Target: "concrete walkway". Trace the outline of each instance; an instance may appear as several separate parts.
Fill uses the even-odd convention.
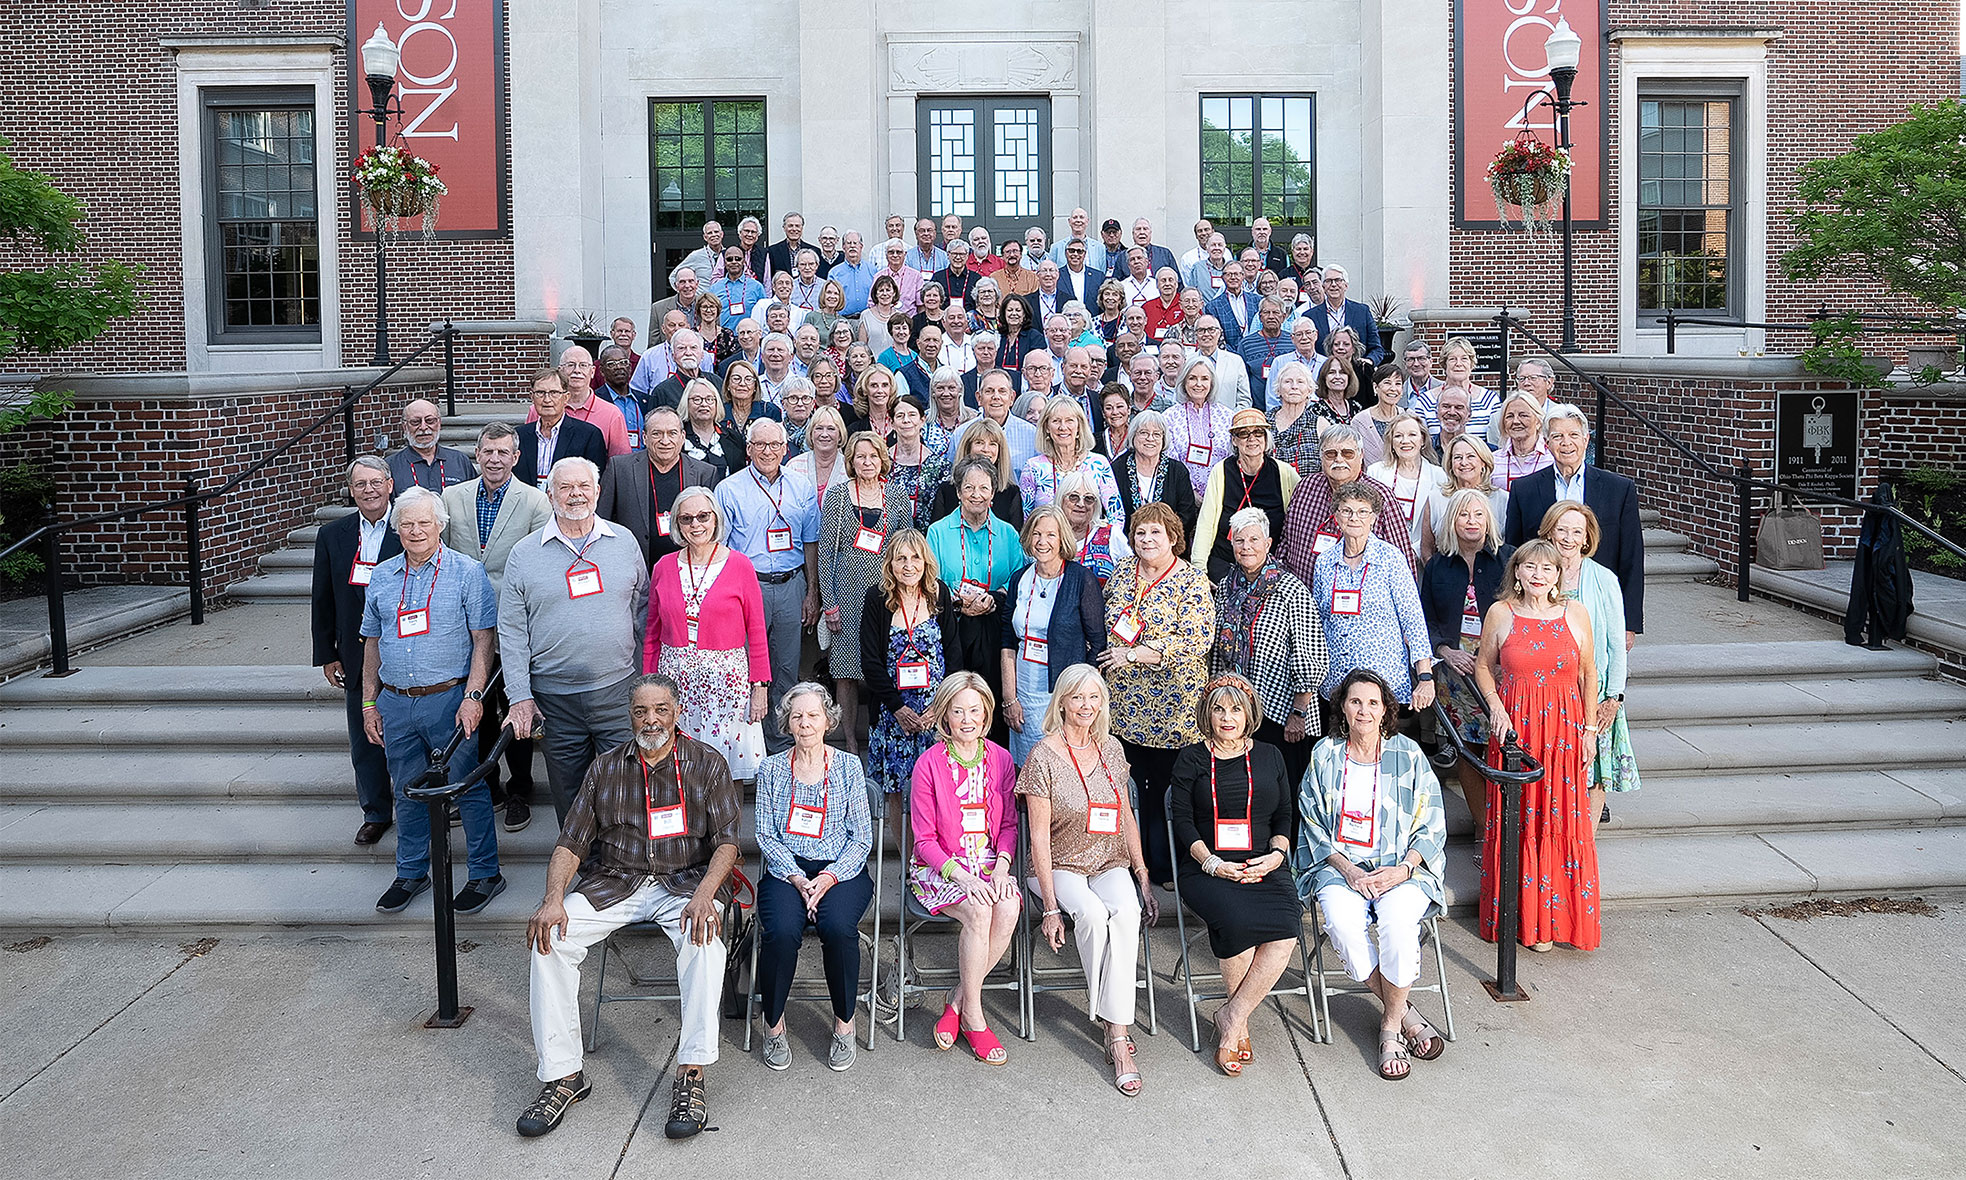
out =
[[[1477,981],[1493,970],[1492,952],[1459,923],[1446,929],[1460,1039],[1398,1089],[1371,1076],[1376,1016],[1367,1000],[1335,1000],[1336,1042],[1312,1044],[1297,1009],[1266,1007],[1254,1026],[1257,1059],[1241,1081],[1226,1080],[1187,1048],[1180,991],[1161,984],[1161,1035],[1139,1037],[1146,1094],[1131,1103],[1111,1090],[1094,1033],[1070,993],[1040,996],[1038,1042],[1008,1041],[1010,1064],[1000,1071],[928,1047],[926,1019],[898,1046],[884,1034],[844,1077],[822,1068],[823,1018],[815,1004],[791,1006],[795,1066],[780,1076],[738,1052],[739,1025],[725,1021],[724,1059],[710,1069],[711,1132],[686,1145],[663,1140],[676,1023],[669,1004],[614,1006],[588,1066],[596,1091],[542,1142],[517,1139],[512,1121],[534,1093],[525,954],[506,932],[461,957],[462,995],[477,1011],[461,1031],[433,1032],[419,1026],[433,1002],[431,953],[424,939],[251,936],[206,947],[169,941],[62,938],[0,951],[0,1112],[8,1176],[115,1175],[127,1178],[433,1176],[597,1178],[951,1175],[960,1156],[965,1176],[1222,1176],[1225,1170],[1294,1177],[1954,1177],[1966,1145],[1966,1029],[1957,1018],[1956,983],[1966,965],[1966,905],[1929,914],[1755,920],[1728,909],[1614,915],[1600,952],[1522,956],[1530,1004],[1493,1005]],[[1162,928],[1155,950],[1173,962],[1173,934]]]
[[[111,586],[76,590],[63,595],[70,656],[92,645],[98,645],[146,628],[188,616],[190,609],[189,593],[181,588],[141,586]],[[48,662],[52,651],[46,598],[37,594],[0,603],[0,678],[9,677]]]

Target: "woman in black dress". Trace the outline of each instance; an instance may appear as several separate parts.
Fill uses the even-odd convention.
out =
[[[1252,737],[1263,721],[1260,701],[1249,681],[1231,673],[1210,681],[1198,701],[1198,722],[1207,739],[1180,751],[1173,766],[1169,799],[1181,901],[1205,923],[1229,996],[1213,1017],[1218,1037],[1217,1064],[1227,1076],[1237,1076],[1252,1058],[1247,1020],[1269,994],[1289,962],[1301,932],[1302,910],[1288,864],[1294,800],[1280,751]]]

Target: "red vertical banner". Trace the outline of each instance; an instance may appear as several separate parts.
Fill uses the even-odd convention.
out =
[[[1570,116],[1572,217],[1580,226],[1601,227],[1604,223],[1603,187],[1606,155],[1605,0],[1454,0],[1455,70],[1454,164],[1458,195],[1454,224],[1461,228],[1500,228],[1500,216],[1485,171],[1501,148],[1528,126],[1546,143],[1556,144],[1555,111],[1539,99],[1530,104],[1525,123],[1524,102],[1539,89],[1550,89],[1544,41],[1562,18],[1582,40],[1579,68],[1570,97],[1588,104],[1573,109]]]
[[[439,237],[482,238],[506,234],[506,112],[504,102],[504,0],[349,0],[348,62],[351,138],[354,155],[374,145],[375,131],[371,116],[354,114],[371,106],[370,92],[363,75],[360,48],[380,26],[401,52],[392,101],[401,103],[402,115],[391,120],[391,131],[406,149],[436,164],[448,191],[439,205],[437,229]],[[422,218],[404,220],[404,228],[420,230]]]

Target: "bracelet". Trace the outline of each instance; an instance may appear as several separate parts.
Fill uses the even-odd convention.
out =
[[[365,710],[379,707],[378,706],[378,701],[373,699],[362,701],[362,706]]]
[[[1053,916],[1058,916],[1062,915],[1062,909],[1050,909],[1043,911],[1042,917],[1047,918]]]
[[[1212,854],[1201,863],[1201,871],[1206,875],[1213,876],[1216,870],[1223,863],[1223,859],[1217,854]]]

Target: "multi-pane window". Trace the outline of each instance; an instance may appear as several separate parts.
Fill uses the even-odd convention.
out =
[[[1246,227],[1261,215],[1277,226],[1315,227],[1315,96],[1248,94],[1243,95],[1205,95],[1201,97],[1200,184],[1200,212],[1217,226]]]
[[[754,99],[651,99],[650,119],[653,291],[658,297],[670,293],[669,276],[684,257],[703,244],[700,231],[707,220],[718,220],[724,228],[726,244],[737,243],[737,224],[744,216],[757,216],[771,237],[767,206],[765,102]]]
[[[983,225],[997,242],[1021,234],[1029,227],[1049,224],[1050,188],[1049,101],[1039,96],[975,99],[921,99],[918,104],[917,136],[920,208],[924,216],[958,215],[968,225]]]
[[[1737,180],[1736,131],[1739,97],[1729,94],[1657,92],[1647,86],[1639,100],[1637,227],[1637,307],[1641,315],[1652,319],[1668,309],[1709,312],[1731,319],[1738,313],[1738,239],[1741,197]]]
[[[308,342],[320,340],[320,239],[314,107],[311,92],[220,91],[207,91],[206,186],[211,339],[226,342]]]

